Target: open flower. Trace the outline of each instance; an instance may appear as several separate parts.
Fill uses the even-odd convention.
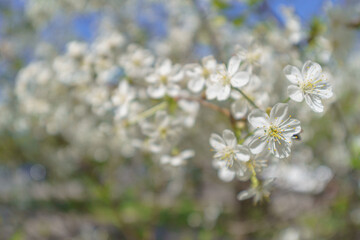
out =
[[[284,158],[289,156],[291,151],[292,140],[292,136],[300,132],[301,131],[300,122],[298,120],[291,118],[291,115],[288,115],[288,104],[278,103],[272,109],[269,116],[264,112],[258,109],[253,110],[248,116],[248,120],[252,126],[256,128],[253,135],[250,140],[249,146],[252,153],[257,154],[261,152],[266,148],[276,157],[280,158]]]
[[[229,98],[231,90],[231,86],[238,88],[242,87],[249,82],[249,73],[241,71],[239,73],[238,71],[241,60],[238,56],[233,56],[229,61],[227,68],[224,64],[218,65],[216,74],[211,75],[210,81],[207,82],[206,98],[210,100],[215,99],[219,101],[225,100]]]
[[[178,139],[181,132],[181,126],[179,120],[175,119],[170,116],[164,111],[158,111],[155,116],[155,118],[153,123],[146,121],[141,124],[143,134],[149,137],[148,143],[149,145],[149,150],[153,152],[159,152],[165,149],[167,149]]]
[[[240,192],[237,196],[238,200],[245,200],[253,197],[254,198],[253,201],[255,204],[265,199],[269,198],[270,194],[270,189],[274,180],[275,179],[268,179],[255,186],[253,186],[246,190]]]
[[[242,176],[247,169],[246,163],[250,158],[250,152],[247,147],[238,144],[235,136],[233,132],[229,130],[224,130],[222,136],[222,137],[216,134],[212,134],[210,138],[210,144],[216,152],[214,156],[214,161],[213,166],[220,169],[227,168],[226,172],[230,172],[232,176],[225,177],[231,181],[233,177],[237,174]],[[221,175],[221,172],[218,173]]]
[[[333,94],[331,85],[328,83],[326,75],[322,71],[321,66],[317,63],[311,61],[307,61],[302,68],[302,72],[296,67],[288,65],[284,69],[284,73],[287,78],[290,82],[294,84],[288,87],[288,93],[290,98],[294,101],[298,102],[302,102],[304,98],[306,102],[314,112],[323,112],[323,105],[320,99],[326,99],[330,98]]]
[[[181,89],[178,84],[183,78],[183,72],[180,68],[180,65],[173,65],[170,59],[166,59],[163,61],[158,61],[155,67],[154,72],[147,77],[146,80],[150,85],[148,88],[148,94],[153,98],[158,99],[163,97],[166,95],[173,97],[177,96]]]
[[[202,57],[201,63],[203,64],[195,64],[187,65],[188,69],[187,68],[186,74],[189,78],[188,87],[192,92],[197,92],[201,91],[204,87],[206,82],[209,81],[211,75],[215,73],[216,71],[217,64],[216,59],[212,56],[208,56],[203,58]]]

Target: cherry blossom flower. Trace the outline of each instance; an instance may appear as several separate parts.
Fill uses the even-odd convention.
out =
[[[288,65],[284,69],[284,73],[288,80],[293,84],[288,87],[288,93],[290,98],[294,101],[298,102],[302,102],[304,98],[306,102],[309,106],[314,112],[323,112],[324,107],[320,99],[328,99],[333,95],[331,86],[327,80],[327,75],[323,73],[321,66],[317,63],[311,61],[307,61],[303,66],[301,73],[297,67]]]
[[[188,70],[187,69],[186,74],[189,78],[188,87],[192,92],[197,92],[201,91],[204,87],[206,82],[210,80],[210,76],[216,72],[217,64],[216,59],[212,56],[208,56],[203,58],[202,59],[202,64],[192,64],[187,66]]]
[[[251,138],[249,145],[251,151],[255,154],[262,152],[266,148],[273,154],[278,158],[284,158],[289,156],[291,151],[292,140],[292,136],[300,132],[301,130],[300,121],[292,118],[291,115],[288,115],[288,104],[278,103],[272,109],[269,116],[264,112],[258,109],[253,110],[248,116],[248,120],[255,129],[254,134]]]
[[[158,61],[155,67],[154,72],[147,77],[146,80],[150,85],[148,88],[148,93],[150,97],[157,99],[161,98],[167,95],[174,97],[178,95],[181,89],[178,83],[183,79],[184,75],[183,71],[181,70],[179,65],[173,65],[170,59],[166,59],[162,61]]]
[[[216,99],[219,101],[223,101],[228,99],[231,91],[231,87],[240,88],[246,85],[249,81],[249,74],[246,72],[238,71],[241,60],[238,56],[233,56],[229,61],[227,68],[224,64],[218,65],[217,69],[216,74],[211,75],[210,81],[207,82],[206,96],[208,100]]]
[[[221,168],[226,168],[230,171],[232,176],[236,176],[234,174],[243,175],[247,167],[246,163],[250,158],[250,152],[248,148],[237,143],[237,140],[233,132],[229,130],[224,130],[221,138],[218,134],[212,134],[210,138],[210,144],[216,152],[214,156],[214,160],[213,165],[218,168],[223,169]],[[221,173],[223,173],[224,178],[228,179],[226,171]],[[232,178],[229,176],[231,181]]]

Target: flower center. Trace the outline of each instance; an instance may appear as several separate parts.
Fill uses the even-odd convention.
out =
[[[207,70],[209,69],[203,68],[203,70],[202,74],[205,79],[209,77],[210,76],[210,72]]]
[[[223,156],[221,157],[221,161],[222,160],[226,161],[227,167],[232,167],[233,163],[233,159],[235,154],[233,148],[229,147],[225,147],[227,148],[224,148],[223,152]]]
[[[260,59],[260,55],[261,56],[259,52],[255,51],[253,52],[251,52],[247,53],[246,57],[249,64],[253,64],[257,63]]]
[[[314,83],[310,81],[307,81],[305,82],[300,86],[303,91],[306,92],[311,92],[315,89],[315,85]]]
[[[162,75],[160,77],[160,82],[165,85],[166,85],[168,81],[167,76],[163,75]]]
[[[270,137],[276,141],[278,141],[280,145],[281,143],[279,141],[280,139],[284,140],[284,138],[283,134],[284,130],[283,129],[279,127],[274,125],[270,125],[268,129],[264,131],[266,132],[265,133]]]
[[[224,76],[223,74],[221,78],[223,86],[229,85],[230,83],[230,78],[225,74]]]

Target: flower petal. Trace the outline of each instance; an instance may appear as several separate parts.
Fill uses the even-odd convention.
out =
[[[253,197],[256,193],[254,189],[250,188],[250,189],[242,191],[237,195],[237,199],[241,201],[241,200],[245,200],[250,198]]]
[[[289,156],[291,152],[290,146],[292,145],[290,144],[289,144],[284,141],[280,140],[280,144],[279,142],[272,142],[270,145],[271,152],[273,153],[275,157],[280,158],[285,158]]]
[[[236,54],[235,56],[231,57],[228,64],[228,72],[231,77],[234,73],[235,74],[239,67],[241,60]]]
[[[258,109],[254,109],[248,116],[248,120],[253,127],[258,128],[267,127],[269,124],[269,119],[268,115],[264,112]]]
[[[248,106],[246,100],[244,99],[237,99],[231,106],[231,110],[232,114],[235,119],[239,119],[243,118],[246,114],[248,110]]]
[[[202,59],[202,63],[203,65],[207,70],[214,71],[216,70],[217,63],[215,58],[212,56],[207,56]]]
[[[313,94],[306,94],[305,96],[305,100],[306,102],[309,106],[314,112],[323,112],[324,107],[323,106],[320,97]]]
[[[250,160],[250,152],[248,148],[249,147],[241,146],[243,145],[238,145],[236,148],[237,152],[236,153],[236,158],[240,161],[246,162]]]
[[[222,168],[218,170],[218,176],[221,180],[225,182],[229,182],[233,180],[235,176],[235,172],[232,171],[226,168]]]
[[[216,85],[215,84],[211,84],[210,86],[210,83],[207,87],[206,92],[206,97],[208,100],[212,100],[216,98],[218,93],[218,89]]]
[[[175,84],[168,84],[167,88],[167,92],[169,96],[174,97],[178,96],[181,90],[180,86]]]
[[[285,120],[285,119],[289,117],[288,114],[288,104],[284,103],[278,103],[271,109],[270,116],[270,120],[272,121],[276,121],[278,123]]]
[[[243,72],[238,72],[232,77],[230,81],[232,86],[235,87],[239,88],[245,86],[249,81],[250,77],[248,72],[247,72],[241,71]]]
[[[286,77],[290,82],[294,84],[298,84],[302,82],[303,80],[303,78],[301,74],[299,69],[297,67],[289,65],[287,65],[283,70],[284,73]]]
[[[303,78],[306,80],[312,79],[314,80],[319,78],[322,72],[322,70],[321,66],[317,63],[313,62],[309,60],[310,61],[305,62],[304,66],[303,64],[302,72]]]
[[[201,77],[199,77],[191,79],[188,83],[188,87],[191,91],[196,92],[198,92],[202,90],[204,86],[205,82],[205,79]]]
[[[258,154],[262,152],[264,150],[268,143],[267,142],[267,138],[264,134],[260,134],[260,131],[264,131],[263,130],[259,130],[259,131],[257,134],[253,135],[249,143],[249,147],[250,151],[254,154]]]
[[[220,151],[221,150],[225,147],[226,147],[224,140],[217,134],[211,134],[210,140],[210,144],[216,151]]]
[[[161,84],[162,85],[150,85],[147,90],[148,93],[151,98],[153,98],[157,99],[162,98],[165,94],[166,90],[165,86]]]
[[[298,102],[302,102],[304,97],[303,98],[303,94],[301,90],[298,86],[293,85],[289,85],[291,86],[288,86],[288,94],[290,98],[294,101]]]
[[[170,73],[172,69],[171,70],[172,63],[170,59],[167,59],[163,60],[164,61],[158,63],[158,73],[165,76],[169,74]]]
[[[230,95],[231,89],[230,85],[226,85],[219,88],[221,89],[218,89],[217,98],[218,101],[223,101],[228,99]]]
[[[227,129],[223,131],[223,135],[222,135],[224,140],[226,144],[227,145],[233,147],[235,147],[237,144],[237,140],[234,133],[231,131]]]

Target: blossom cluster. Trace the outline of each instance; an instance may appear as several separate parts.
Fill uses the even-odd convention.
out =
[[[196,127],[199,111],[205,107],[220,113],[229,119],[231,129],[224,129],[221,136],[215,133],[209,135],[211,148],[215,152],[212,163],[220,178],[225,181],[236,179],[251,182],[250,188],[239,193],[238,199],[242,200],[253,196],[256,203],[269,195],[273,178],[267,178],[262,173],[267,166],[291,157],[292,147],[302,131],[300,121],[291,115],[288,102],[291,98],[296,104],[304,99],[311,110],[321,113],[324,109],[322,100],[332,97],[332,88],[319,64],[311,61],[305,62],[301,71],[295,66],[284,66],[283,77],[289,80],[288,92],[289,98],[282,101],[276,96],[271,96],[274,92],[268,82],[269,67],[265,61],[272,53],[258,44],[249,44],[247,49],[238,47],[225,65],[213,55],[203,57],[200,63],[174,63],[169,57],[158,57],[151,51],[130,42],[119,32],[110,32],[98,38],[94,43],[74,42],[67,43],[66,53],[54,57],[51,61],[41,60],[31,63],[19,73],[15,90],[21,112],[28,116],[23,125],[25,129],[30,120],[35,121],[49,135],[59,136],[71,145],[82,150],[81,154],[94,157],[99,161],[104,161],[111,156],[135,157],[141,153],[149,154],[160,164],[170,168],[180,168],[201,153],[188,147],[183,148],[184,139]]]

